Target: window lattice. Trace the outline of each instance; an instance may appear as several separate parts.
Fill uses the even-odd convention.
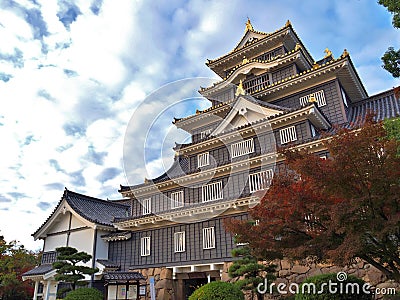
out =
[[[182,191],[177,191],[179,192],[175,192],[171,193],[171,208],[176,208],[183,207],[184,205],[184,192]]]
[[[231,157],[233,158],[248,154],[254,152],[254,141],[253,139],[249,139],[247,140],[241,141],[231,145]]]
[[[273,171],[274,170],[271,169],[267,170],[251,174],[249,174],[249,188],[251,193],[269,188],[271,181],[273,177]]]
[[[222,185],[222,181],[217,181],[219,182],[216,182],[208,184],[202,186],[202,201],[205,202],[215,200],[223,199],[223,192]]]
[[[142,214],[145,215],[150,214],[151,212],[151,198],[146,198],[148,199],[143,199],[142,202]]]
[[[209,165],[210,161],[209,163],[209,152],[205,152],[205,153],[198,154],[197,158],[198,164],[198,168]]]
[[[300,105],[305,106],[309,104],[309,99],[311,95],[315,95],[314,96],[317,102],[317,106],[320,107],[327,105],[325,97],[324,92],[325,91],[321,90],[320,91],[313,93],[310,94],[299,98],[300,104]]]
[[[214,227],[210,227],[208,228],[203,228],[203,249],[211,249],[215,248],[215,232]]]
[[[150,254],[150,237],[142,237],[141,240],[141,256],[149,256]]]
[[[178,232],[174,233],[174,252],[184,252],[185,250],[185,233],[184,231],[182,232]]]
[[[295,126],[291,126],[280,130],[280,134],[281,144],[283,144],[297,140],[297,136]]]

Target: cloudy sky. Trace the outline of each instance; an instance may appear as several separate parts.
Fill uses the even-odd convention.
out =
[[[197,77],[217,78],[204,64],[207,58],[215,58],[231,50],[243,35],[247,15],[256,30],[269,32],[282,27],[289,18],[296,31],[316,60],[323,57],[326,46],[338,57],[346,47],[370,95],[400,84],[381,68],[380,56],[389,46],[400,47],[400,32],[392,28],[390,14],[372,0],[339,0],[331,1],[309,0],[228,1],[184,0],[165,1],[103,0],[0,0],[0,137],[1,141],[0,176],[0,230],[7,240],[17,239],[31,249],[41,248],[41,242],[34,242],[30,235],[39,227],[52,211],[62,195],[64,188],[102,198],[117,199],[119,185],[140,183],[147,174],[141,162],[135,166],[135,175],[127,181],[123,171],[123,144],[128,122],[144,135],[147,130],[141,130],[143,115],[135,114],[135,110],[145,98],[158,88],[176,80]],[[147,160],[149,164],[147,171],[152,177],[161,173],[158,155],[150,155]],[[166,137],[166,128],[156,127],[149,139],[151,146]],[[197,107],[204,107],[205,103],[197,100],[179,110],[177,117],[194,112]],[[177,135],[169,134],[169,139],[179,139]],[[149,113],[155,107],[148,106]]]

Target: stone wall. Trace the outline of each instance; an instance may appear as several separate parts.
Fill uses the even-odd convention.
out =
[[[276,277],[275,284],[284,283],[287,288],[292,283],[300,284],[307,278],[316,275],[330,273],[344,272],[348,275],[352,275],[362,279],[374,287],[382,289],[393,288],[399,293],[400,289],[400,284],[387,279],[378,269],[360,260],[348,267],[340,267],[330,264],[317,264],[310,262],[301,262],[303,263],[293,262],[285,259],[283,260],[279,260],[272,262],[277,266],[276,271]],[[232,281],[228,274],[228,269],[233,264],[229,262],[224,264],[223,271],[221,275],[221,280],[228,281]],[[251,298],[248,294],[245,300],[250,300]],[[274,299],[274,297],[265,297],[265,299]],[[374,299],[379,299],[383,297],[382,295],[377,297]],[[288,292],[287,297],[291,294]]]
[[[175,294],[174,282],[172,278],[172,270],[162,267],[163,268],[158,268],[138,269],[133,271],[139,272],[145,277],[146,281],[147,289],[146,294],[147,292],[146,298],[143,295],[143,299],[150,299],[150,277],[154,277],[155,281],[155,285],[156,297],[157,300],[169,300],[176,299]]]

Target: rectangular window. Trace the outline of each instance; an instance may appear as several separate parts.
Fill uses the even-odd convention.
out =
[[[141,256],[149,256],[150,254],[150,237],[142,237],[141,240]]]
[[[311,136],[314,137],[317,135],[317,132],[315,128],[312,124],[310,124],[311,132]]]
[[[198,154],[197,158],[198,164],[198,168],[209,165],[210,161],[209,163],[209,152],[205,152],[205,153]]]
[[[182,191],[177,191],[179,192],[175,192],[171,193],[171,207],[172,209],[182,207],[184,206],[184,192]]]
[[[145,215],[150,214],[151,212],[151,198],[146,198],[148,199],[144,199],[141,201],[142,205],[142,214]]]
[[[254,141],[253,139],[249,139],[231,145],[231,157],[233,158],[248,154],[254,152]]]
[[[297,136],[295,128],[295,126],[291,126],[280,130],[280,134],[281,144],[289,143],[290,142],[295,141],[297,140]]]
[[[203,139],[210,135],[211,131],[211,129],[206,129],[208,130],[205,130],[201,132],[200,133],[200,138]]]
[[[324,92],[325,91],[321,90],[320,91],[313,93],[310,94],[299,98],[300,104],[301,106],[305,106],[309,104],[309,100],[310,96],[314,95],[316,102],[317,100],[317,106],[320,107],[324,106],[326,105],[326,101],[325,97]]]
[[[185,233],[184,231],[182,232],[178,232],[174,233],[174,252],[184,252],[185,250]]]
[[[211,249],[215,248],[215,234],[214,227],[210,227],[208,228],[203,228],[203,249]]]
[[[216,182],[208,184],[202,186],[202,202],[205,202],[215,200],[223,199],[223,192],[222,185],[222,181],[217,181],[219,182]]]
[[[272,168],[267,170],[251,174],[249,174],[249,188],[251,193],[255,192],[256,191],[263,190],[270,187],[271,181],[273,177],[273,172]]]

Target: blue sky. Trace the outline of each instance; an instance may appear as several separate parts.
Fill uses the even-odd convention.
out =
[[[381,68],[380,58],[388,46],[400,47],[400,32],[391,27],[391,15],[374,1],[358,0],[322,1],[318,0],[240,1],[216,1],[194,0],[183,1],[81,0],[72,1],[22,0],[0,0],[0,136],[2,144],[0,164],[0,230],[7,240],[17,239],[32,250],[42,246],[29,237],[46,219],[62,195],[64,187],[96,197],[115,199],[120,197],[117,191],[120,184],[127,184],[123,169],[123,149],[125,130],[136,108],[153,90],[176,80],[195,77],[216,77],[204,64],[206,60],[218,57],[232,49],[243,35],[247,15],[256,30],[269,32],[282,27],[289,18],[296,32],[316,60],[323,57],[326,46],[338,57],[347,48],[369,95],[386,90],[400,84]],[[160,157],[150,154],[148,173],[153,176],[160,174]],[[135,174],[130,183],[141,183],[146,175],[145,167],[138,163],[135,167]],[[154,128],[153,148],[157,148],[157,141],[165,138],[166,130],[160,126]],[[206,104],[198,101],[178,110],[181,117]],[[169,140],[184,138],[169,134]],[[141,133],[141,122],[135,123]]]

